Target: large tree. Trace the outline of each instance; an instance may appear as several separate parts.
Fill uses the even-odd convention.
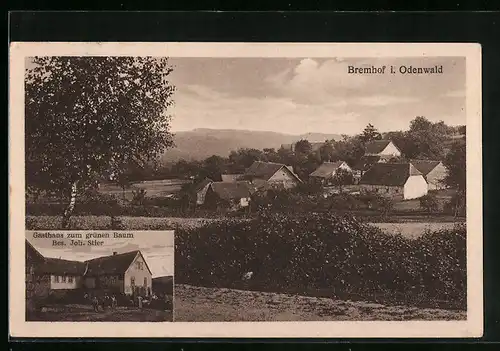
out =
[[[311,143],[307,140],[306,139],[302,139],[297,142],[296,142],[294,150],[295,154],[300,155],[307,155],[311,153],[312,151],[312,147]]]
[[[443,155],[443,144],[446,139],[448,129],[446,125],[442,122],[433,123],[423,116],[418,116],[410,122],[410,128],[406,134],[408,149],[406,157],[411,158],[436,159],[442,159]]]
[[[360,139],[365,143],[373,141],[382,139],[382,135],[381,134],[372,124],[368,124],[365,128],[360,136]]]
[[[445,158],[443,163],[447,169],[447,174],[444,180],[445,184],[450,187],[456,189],[461,193],[465,193],[466,189],[466,144],[464,140],[460,140],[453,143],[451,147],[449,152]]]
[[[26,106],[25,114],[26,154],[26,174],[28,186],[65,195],[69,201],[63,215],[63,228],[67,227],[76,202],[77,194],[99,178],[117,179],[130,164],[142,166],[155,160],[167,148],[173,145],[168,108],[172,103],[174,88],[167,79],[172,69],[166,58],[140,57],[35,57],[33,61],[33,67],[26,72]]]

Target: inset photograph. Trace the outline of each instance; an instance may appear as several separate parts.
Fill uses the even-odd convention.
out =
[[[26,231],[26,321],[111,321],[158,322],[173,321],[174,231],[123,232],[113,231]]]

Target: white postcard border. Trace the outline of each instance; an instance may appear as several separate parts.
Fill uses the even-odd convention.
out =
[[[9,113],[9,310],[10,335],[14,337],[149,337],[153,338],[190,337],[265,337],[269,338],[326,337],[356,338],[403,337],[481,337],[483,332],[482,185],[481,91],[481,45],[473,43],[178,43],[110,43],[14,42],[10,46]],[[25,322],[24,241],[25,236],[24,113],[24,70],[25,56],[144,56],[197,57],[378,57],[460,56],[466,57],[467,171],[467,292],[468,309],[466,321],[400,321],[380,322],[370,321],[348,322],[343,321],[313,322],[172,322],[161,323],[133,322]]]

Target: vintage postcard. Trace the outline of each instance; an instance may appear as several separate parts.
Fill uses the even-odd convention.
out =
[[[12,43],[10,50],[10,335],[21,337],[432,337],[480,337],[483,330],[482,238],[481,48],[479,44],[426,43]]]

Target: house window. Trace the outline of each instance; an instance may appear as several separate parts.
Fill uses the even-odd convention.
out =
[[[54,281],[55,283],[59,283],[59,276],[54,276]]]
[[[73,283],[73,277],[72,276],[68,276],[67,278],[67,282],[69,283]]]
[[[144,277],[144,285],[146,288],[147,284],[147,277]]]
[[[136,262],[136,268],[139,270],[143,270],[143,263],[141,262]]]
[[[130,279],[132,287],[133,286],[135,286],[135,277],[131,277]]]
[[[66,276],[63,276],[61,277],[62,283],[66,283]]]

